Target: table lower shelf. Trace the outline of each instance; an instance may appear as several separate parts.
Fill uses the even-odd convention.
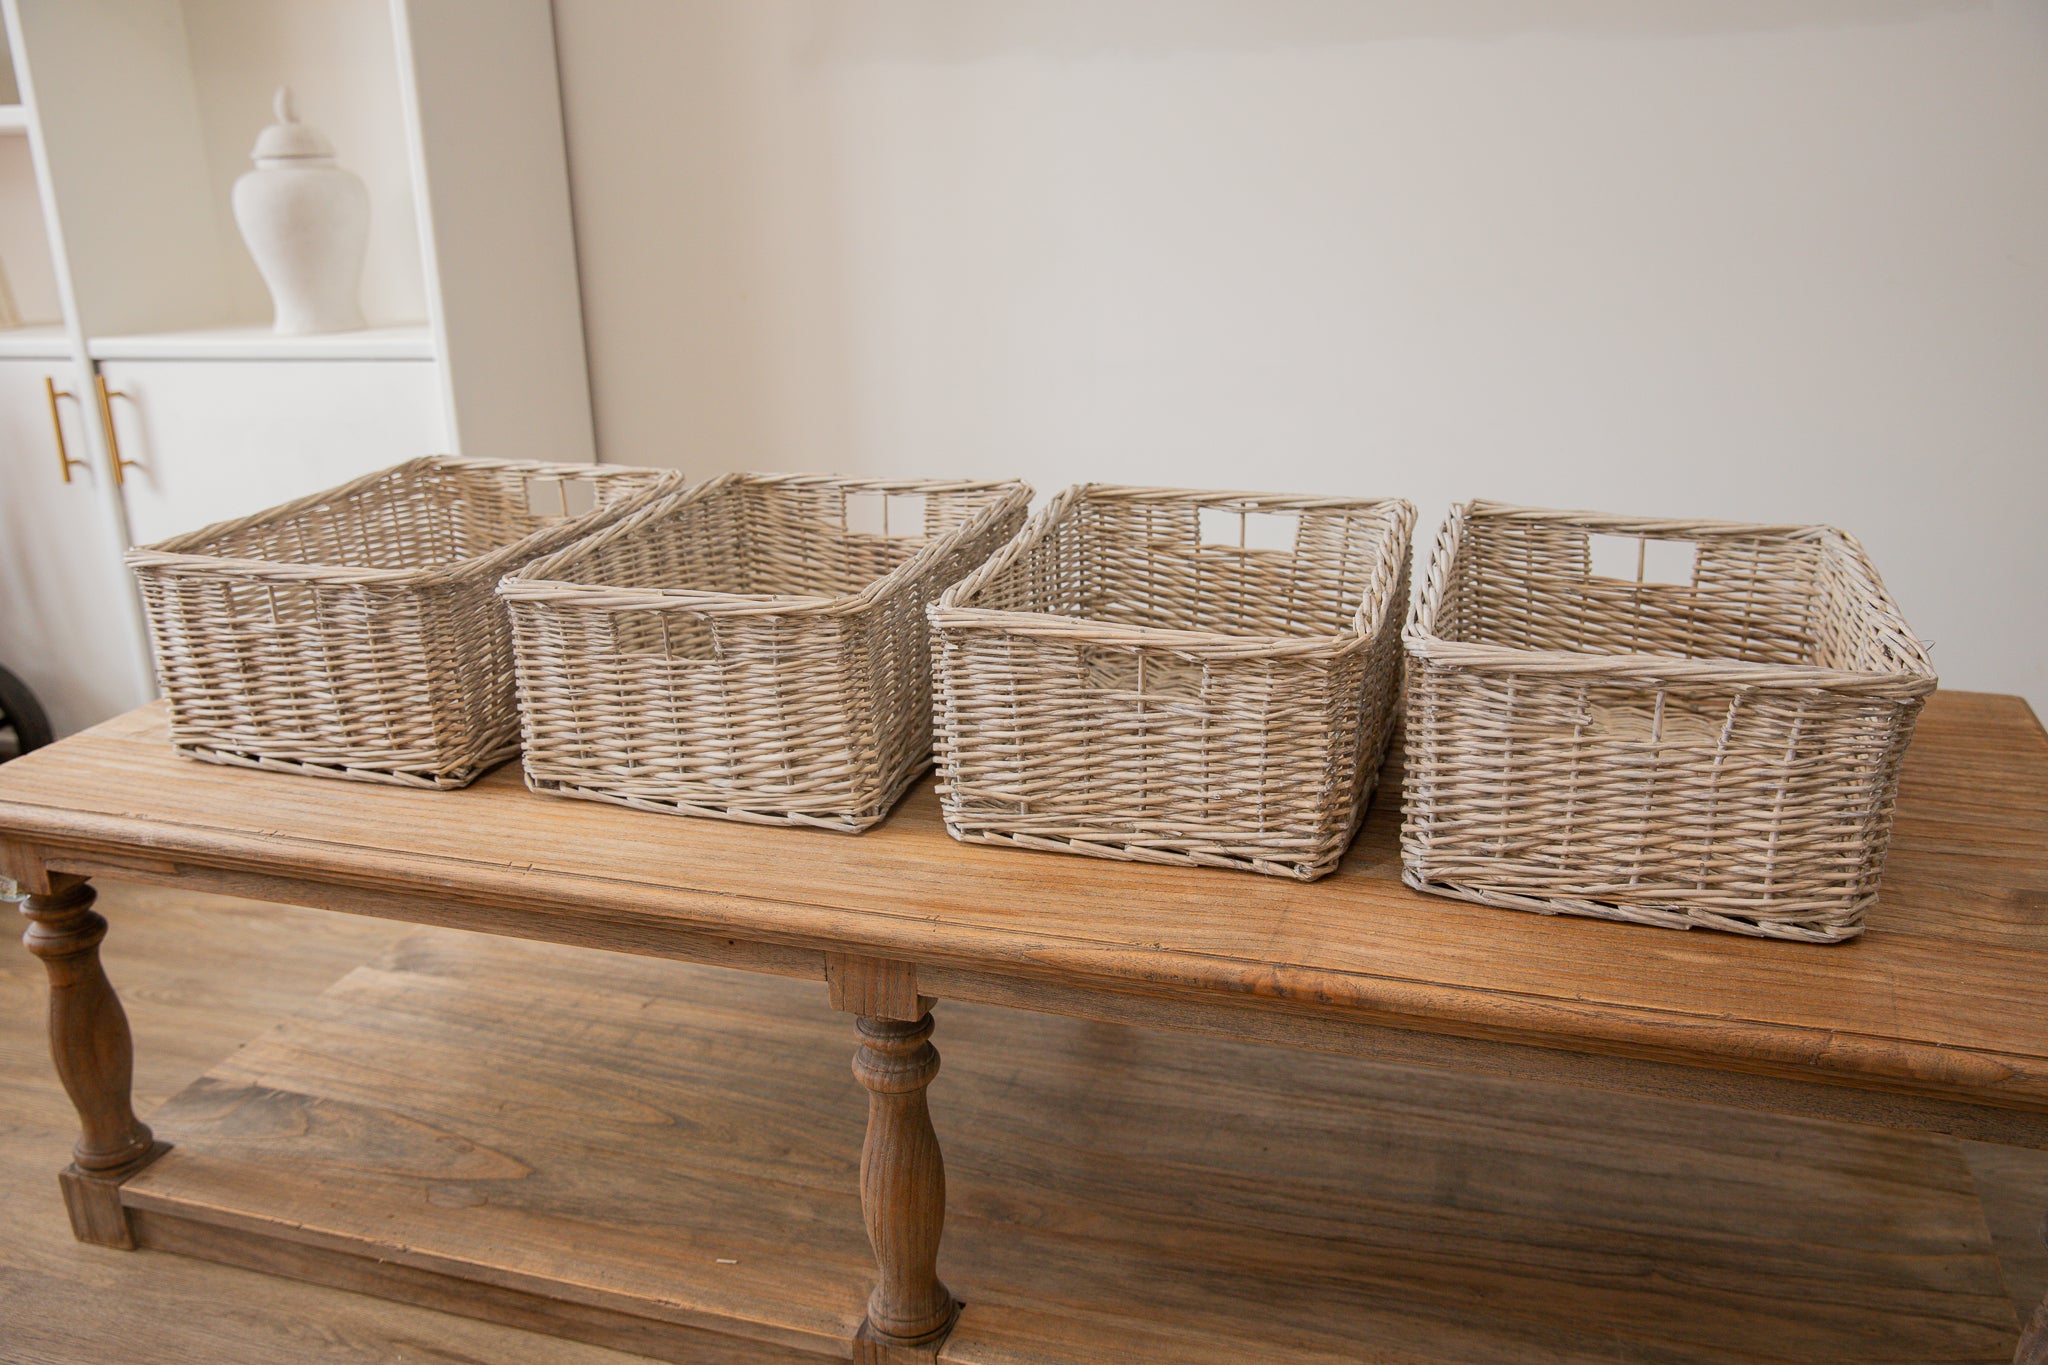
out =
[[[943,1069],[928,1094],[947,1162],[949,1203],[940,1274],[967,1305],[940,1358],[980,1365],[1159,1362],[2009,1361],[2018,1329],[1967,1169],[1951,1141],[1691,1105],[1386,1067],[1345,1059],[944,1002],[936,1010]],[[219,1064],[151,1119],[176,1148],[121,1189],[140,1243],[676,1360],[749,1362],[848,1358],[873,1276],[855,1190],[866,1098],[847,1070],[855,1038],[819,984],[430,931],[344,979],[295,1018]]]

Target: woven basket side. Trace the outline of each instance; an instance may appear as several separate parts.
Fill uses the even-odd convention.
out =
[[[353,585],[251,584],[213,575],[162,573],[138,577],[149,617],[159,679],[172,708],[172,741],[181,748],[210,748],[290,762],[339,762],[344,755],[364,766],[429,767],[435,765],[440,725],[425,644],[429,619],[416,592]],[[350,667],[357,655],[375,657],[378,668]],[[345,622],[347,635],[340,643],[335,635]]]
[[[1826,528],[1739,527],[1721,523],[1649,523],[1659,535],[1697,542],[1694,584],[1644,584],[1591,576],[1583,547],[1588,532],[1637,533],[1644,523],[1459,507],[1446,522],[1409,630],[1404,876],[1411,884],[1503,906],[1824,942],[1855,936],[1882,877],[1898,774],[1932,672],[1854,541]],[[1440,648],[1441,641],[1501,647],[1476,651]]]
[[[722,480],[660,498],[641,513],[571,548],[551,566],[532,565],[522,575],[541,575],[562,581],[628,589],[660,589],[686,586],[703,592],[748,593],[757,591],[751,568],[752,529],[744,493],[728,481]]]
[[[878,703],[868,710],[875,728],[861,740],[874,746],[878,766],[887,774],[919,772],[929,763],[932,746],[932,645],[928,609],[941,595],[1013,537],[1024,524],[1029,496],[1021,491],[997,503],[980,496],[939,495],[927,499],[927,534],[949,538],[948,551],[927,559],[881,604],[884,610],[860,613],[862,668],[872,674]]]
[[[862,483],[808,477],[732,476],[656,502],[597,537],[534,565],[501,588],[514,620],[529,782],[537,788],[658,809],[859,829],[879,819],[929,758],[930,720],[927,603],[1015,532],[1030,495],[1021,485],[906,485],[926,498],[922,519],[901,535],[865,535],[845,527],[845,493],[868,491]]]
[[[658,499],[599,534],[526,567],[506,586],[509,596],[532,594],[560,600],[549,584],[579,584],[597,590],[579,596],[625,609],[662,609],[681,604],[660,600],[664,594],[686,593],[704,607],[717,598],[809,598],[806,609],[850,610],[840,599],[873,590],[933,542],[967,527],[999,505],[1014,500],[1021,485],[841,480],[818,476],[727,475]],[[892,494],[923,500],[916,525],[876,535],[848,527],[848,496]],[[775,609],[772,601],[722,603],[733,609]]]
[[[442,461],[456,476],[460,492],[454,503],[456,536],[466,555],[477,556],[461,566],[480,582],[490,582],[506,570],[598,532],[683,484],[676,472],[652,468],[592,465],[529,465],[516,462]]]
[[[1854,934],[1881,878],[1899,769],[1919,707],[1908,703],[1819,689],[1669,686],[1457,668],[1410,660],[1404,860],[1408,880],[1499,904],[1559,899],[1581,913],[1660,924],[1700,923],[1741,932],[1829,941]]]
[[[1162,863],[1209,865],[1310,880],[1333,869],[1354,832],[1385,752],[1397,701],[1410,508],[1402,503],[1299,507],[1294,553],[1205,541],[1201,508],[1236,509],[1255,496],[1083,488],[1063,492],[1004,552],[950,594],[940,612],[937,749],[946,819],[956,837]]]
[[[517,720],[509,621],[487,577],[467,576],[419,590],[428,691],[439,752],[451,767],[464,770],[489,765],[507,757]]]
[[[583,510],[595,511],[616,506],[620,499],[655,483],[652,470],[642,482],[629,478],[593,476],[581,480],[531,475],[514,468],[448,464],[436,468],[437,513],[443,517],[453,560],[478,557],[557,527],[571,525]],[[575,483],[582,482],[588,500],[572,504],[569,491]]]
[[[446,476],[431,459],[408,462],[375,478],[181,539],[176,548],[183,553],[285,564],[322,564],[381,569],[405,569],[445,563],[461,556],[452,504],[455,492]]]
[[[432,458],[410,462],[362,485],[352,485],[292,510],[280,508],[228,527],[201,542],[183,547],[187,553],[289,564],[322,564],[383,569],[415,569],[441,565],[483,554],[538,530],[545,523],[526,508],[526,478],[502,469],[474,469]]]
[[[867,584],[885,576],[911,557],[924,541],[922,535],[867,533],[849,529],[848,488],[834,484],[789,484],[764,482],[741,485],[748,502],[747,573],[753,585],[747,591],[780,595],[838,596],[858,592]]]
[[[1398,531],[1388,504],[1308,507],[1284,513],[1296,519],[1293,549],[1255,548],[1204,539],[1203,510],[1246,516],[1244,505],[1228,497],[1194,494],[1141,500],[1093,496],[1085,489],[1044,521],[1028,545],[996,571],[984,577],[961,603],[985,610],[1044,613],[1143,628],[1208,632],[1229,636],[1309,639],[1336,635],[1356,627],[1360,604],[1370,597],[1375,575],[1392,574],[1383,547]]]
[[[1204,853],[1218,866],[1257,861],[1296,876],[1326,857],[1329,831],[1348,820],[1359,751],[1338,699],[1363,693],[1366,655],[1353,651],[1329,669],[1292,659],[1155,665],[1142,653],[1041,637],[975,630],[945,633],[940,642],[940,749],[948,824],[960,838],[990,835],[1047,846],[1067,843]]]
[[[1402,706],[1405,663],[1403,640],[1406,613],[1411,597],[1411,572],[1407,541],[1413,514],[1410,508],[1400,524],[1402,547],[1395,559],[1397,566],[1392,589],[1385,591],[1386,606],[1368,652],[1363,655],[1364,674],[1361,685],[1366,704],[1356,713],[1362,718],[1354,752],[1355,773],[1352,794],[1355,807],[1350,824],[1355,831],[1390,750]]]
[[[581,790],[651,807],[688,806],[787,813],[826,822],[866,810],[883,778],[872,741],[862,742],[859,710],[877,694],[849,643],[845,618],[724,617],[684,611],[632,613],[515,599],[511,602],[528,780],[539,790]]]
[[[676,480],[663,472],[461,461],[434,457],[130,554],[149,615],[160,677],[173,709],[173,742],[188,753],[218,761],[429,786],[459,786],[510,753],[516,729],[508,629],[491,591],[502,560],[581,534]],[[579,517],[568,503],[565,481],[588,484],[595,510]],[[560,493],[563,507],[552,512],[534,496],[543,483]]]
[[[604,520],[599,514],[678,482],[668,471],[582,465],[549,465],[427,457],[249,516],[207,527],[131,553],[138,572],[156,568],[169,556],[268,564],[274,577],[311,577],[321,566],[391,571],[437,570],[482,557],[542,553],[559,540],[588,532]],[[210,571],[232,572],[229,565],[214,565]]]
[[[1811,633],[1815,643],[1813,660],[1825,668],[1933,676],[1932,664],[1925,650],[1904,621],[1861,545],[1844,533],[1830,530],[1823,539],[1816,567]]]
[[[1693,582],[1673,584],[1601,576],[1592,572],[1591,528],[1563,523],[1488,516],[1466,520],[1436,632],[1445,639],[1517,649],[1605,654],[1652,654],[1792,665],[1814,663],[1815,643],[1810,629],[1811,599],[1822,547],[1815,538],[1717,536],[1696,540]]]

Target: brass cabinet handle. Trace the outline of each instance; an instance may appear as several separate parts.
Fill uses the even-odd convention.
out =
[[[46,376],[45,385],[57,452],[60,460],[60,470],[63,482],[68,484],[73,482],[72,471],[74,467],[86,467],[87,461],[70,458],[61,418],[59,399],[75,399],[75,394],[67,390],[59,390],[52,377]]]
[[[128,468],[141,468],[140,463],[124,459],[121,455],[111,407],[111,399],[130,397],[124,392],[110,389],[103,374],[96,371],[94,376],[102,419],[111,459],[113,478],[117,487],[125,485],[124,471]]]

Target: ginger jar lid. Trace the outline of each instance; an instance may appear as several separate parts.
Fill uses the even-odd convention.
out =
[[[317,128],[298,121],[289,87],[279,87],[274,98],[274,111],[277,121],[263,129],[256,140],[252,155],[256,161],[331,158],[335,155],[333,145]]]

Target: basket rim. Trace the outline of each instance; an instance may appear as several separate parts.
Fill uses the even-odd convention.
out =
[[[256,525],[293,517],[323,504],[354,495],[396,476],[429,469],[512,470],[534,477],[646,479],[649,485],[642,495],[651,496],[681,477],[673,471],[645,466],[475,459],[431,453],[368,473],[343,483],[237,518],[222,520],[149,545],[130,548],[123,556],[131,571],[193,571],[277,582],[399,587],[428,587],[488,573],[533,553],[533,546],[598,513],[618,510],[600,508],[553,523],[481,555],[420,568],[386,568],[243,558],[205,553],[191,548]]]
[[[1335,497],[1091,483],[1068,486],[1052,499],[1006,545],[926,609],[933,627],[945,630],[974,630],[1131,648],[1157,648],[1188,656],[1225,660],[1298,659],[1341,656],[1371,645],[1391,612],[1406,609],[1393,601],[1407,563],[1416,508],[1399,497]],[[1378,514],[1386,526],[1369,580],[1347,628],[1316,636],[1257,635],[1124,624],[1071,615],[975,607],[971,599],[1042,538],[1078,503],[1098,499],[1230,507],[1233,503],[1248,511],[1366,510]]]
[[[650,498],[647,502],[605,528],[524,565],[499,580],[496,594],[505,601],[602,610],[668,611],[727,616],[842,615],[863,612],[983,527],[1032,497],[1031,487],[1019,479],[986,480],[853,478],[826,474],[766,474],[740,471],[722,474]],[[929,539],[900,564],[852,592],[840,594],[742,594],[699,589],[620,587],[578,582],[554,576],[605,547],[721,489],[750,485],[775,485],[908,494],[997,491],[1002,494],[960,525]]]
[[[1765,524],[1703,519],[1662,519],[1572,510],[1537,508],[1487,500],[1473,500],[1452,505],[1439,532],[1426,577],[1402,633],[1408,656],[1431,666],[1605,679],[1617,683],[1730,685],[1744,687],[1808,688],[1889,696],[1902,701],[1926,696],[1938,687],[1938,677],[1921,643],[1903,620],[1862,545],[1844,530],[1823,524]],[[1567,650],[1540,650],[1451,640],[1435,629],[1466,524],[1476,518],[1549,524],[1634,535],[1680,539],[1758,539],[1809,540],[1837,546],[1848,558],[1885,627],[1885,643],[1897,646],[1898,666],[1888,669],[1843,669],[1722,659],[1697,659],[1651,652],[1604,654]]]

